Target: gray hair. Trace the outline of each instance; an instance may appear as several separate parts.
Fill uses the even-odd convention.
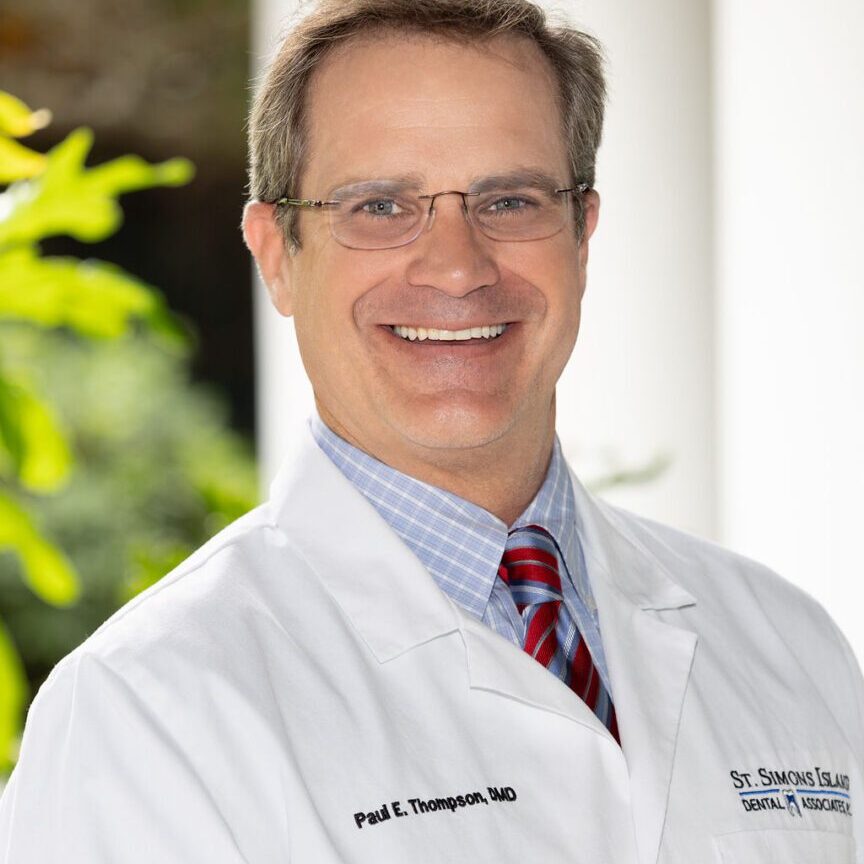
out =
[[[550,25],[542,8],[526,0],[323,0],[286,35],[254,98],[248,123],[250,199],[272,203],[284,195],[298,195],[300,180],[308,152],[307,104],[311,75],[334,47],[359,34],[392,31],[430,35],[470,44],[504,34],[520,35],[534,42],[549,62],[559,89],[558,96],[573,182],[594,185],[596,154],[601,138],[606,91],[601,46],[592,36],[562,24]],[[291,246],[299,248],[296,207],[276,208],[276,218]],[[577,230],[582,231],[582,209],[578,209]]]

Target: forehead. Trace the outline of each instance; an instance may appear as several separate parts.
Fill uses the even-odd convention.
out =
[[[494,37],[476,47],[461,42],[426,36],[384,33],[356,37],[331,53],[316,71],[310,83],[307,123],[309,149],[303,187],[324,183],[331,187],[346,177],[380,177],[419,172],[433,186],[439,181],[451,186],[485,174],[502,173],[519,166],[534,165],[553,173],[567,170],[567,153],[562,133],[557,84],[548,61],[533,42],[517,36]]]

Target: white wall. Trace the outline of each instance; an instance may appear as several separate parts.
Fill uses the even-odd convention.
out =
[[[718,321],[721,471],[718,491],[721,535],[726,543],[772,566],[824,602],[864,659],[864,565],[858,545],[864,522],[864,191],[864,5],[860,0],[836,0],[822,4],[796,0],[718,0],[715,7]]]

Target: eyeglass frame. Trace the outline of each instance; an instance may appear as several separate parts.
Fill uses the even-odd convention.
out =
[[[456,194],[462,197],[463,209],[468,213],[466,197],[474,197],[487,193],[476,191],[445,190],[440,192],[418,195],[416,200],[430,200],[430,205],[425,220],[421,221],[417,233],[407,241],[392,246],[367,248],[348,246],[340,241],[333,235],[331,226],[331,235],[336,242],[343,246],[360,251],[382,251],[408,245],[417,240],[429,223],[429,218],[433,212],[435,199],[443,195]],[[311,199],[296,199],[288,197],[283,197],[269,203],[278,206],[290,206],[307,209],[320,209],[333,206],[340,206],[346,202]],[[592,186],[586,182],[582,182],[573,187],[554,190],[554,194],[573,193],[583,194],[591,190]],[[528,240],[506,240],[492,237],[484,232],[482,226],[477,226],[483,235],[494,242],[532,242],[554,236],[564,228],[547,237],[535,238]],[[474,225],[468,216],[469,224]]]

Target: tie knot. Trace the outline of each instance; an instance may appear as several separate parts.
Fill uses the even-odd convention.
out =
[[[508,536],[499,572],[500,578],[509,585],[515,601],[521,612],[526,606],[550,602],[560,602],[562,598],[557,549],[555,542],[550,534],[537,525],[530,526],[513,530]]]

